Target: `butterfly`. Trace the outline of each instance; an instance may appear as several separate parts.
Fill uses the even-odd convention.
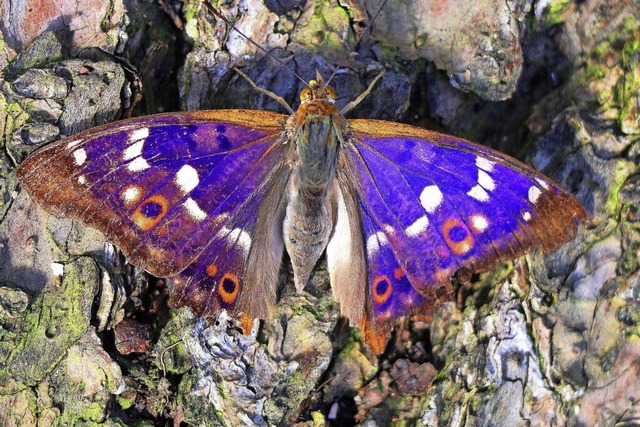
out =
[[[296,290],[304,289],[318,260],[325,254],[333,293],[340,304],[342,315],[364,332],[365,339],[379,354],[396,318],[417,313],[429,314],[440,301],[452,299],[452,276],[461,272],[482,272],[535,248],[552,251],[576,235],[579,224],[589,219],[578,201],[548,178],[524,164],[492,149],[452,136],[397,123],[373,120],[347,120],[335,104],[336,94],[319,75],[300,92],[301,106],[289,116],[266,111],[228,110],[171,113],[129,119],[94,128],[49,145],[26,158],[16,173],[21,186],[46,210],[60,216],[78,219],[102,232],[123,250],[129,261],[156,276],[173,278],[172,306],[188,306],[197,314],[211,319],[224,310],[245,321],[269,317],[277,297],[279,272],[285,251],[291,259]]]

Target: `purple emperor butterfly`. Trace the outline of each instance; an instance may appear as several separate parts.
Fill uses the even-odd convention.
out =
[[[304,288],[318,259],[326,252],[332,289],[344,316],[364,330],[367,342],[380,353],[394,318],[415,313],[428,314],[439,301],[451,298],[450,278],[459,270],[481,272],[536,247],[552,251],[575,236],[579,221],[587,221],[587,215],[577,201],[549,179],[509,156],[458,138],[397,123],[371,120],[347,120],[334,104],[336,94],[319,78],[301,92],[301,107],[290,116],[263,111],[231,110],[172,113],[126,120],[91,129],[50,145],[26,159],[17,172],[22,187],[50,213],[78,219],[101,231],[124,251],[130,262],[160,277],[171,277],[175,286],[170,301],[175,306],[190,306],[197,314],[211,318],[224,309],[243,319],[268,318],[276,298],[278,275],[284,251],[290,255],[297,290]]]

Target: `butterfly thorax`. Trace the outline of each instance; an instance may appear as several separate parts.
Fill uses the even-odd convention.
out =
[[[342,138],[342,127],[346,122],[333,103],[335,96],[332,91],[327,92],[325,88],[312,87],[301,94],[302,104],[298,110],[291,118],[289,124],[295,149],[292,164],[292,172],[288,187],[288,201],[284,223],[284,234],[285,246],[290,257],[294,271],[296,288],[300,291],[305,286],[314,267],[326,247],[333,229],[336,203],[336,161]]]
[[[346,121],[335,105],[336,95],[332,88],[326,86],[319,73],[318,80],[311,80],[308,87],[303,89],[300,94],[301,104],[297,111],[291,116],[287,124],[296,149],[293,168],[295,174],[299,176],[301,186],[316,193],[326,190],[327,186],[335,177],[335,162],[337,150],[342,137],[342,129],[345,125]]]

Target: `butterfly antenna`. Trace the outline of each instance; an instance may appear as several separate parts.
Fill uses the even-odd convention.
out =
[[[385,6],[388,0],[383,0],[382,4],[376,13],[371,20],[369,24],[358,36],[352,45],[348,49],[348,51],[353,51],[356,46],[360,43],[367,31],[372,29],[373,24],[376,20]],[[337,74],[338,68],[336,68],[331,75],[327,81],[325,86],[328,86],[336,74]],[[377,81],[377,78],[374,80]]]
[[[202,0],[206,8],[214,15],[218,18],[225,22],[227,26],[231,29],[235,31],[251,44],[259,50],[277,62],[277,63],[286,68],[298,79],[306,86],[308,87],[309,85],[302,77],[298,75],[296,71],[291,68],[286,62],[275,56],[270,52],[246,35],[240,30],[231,22],[212,6],[211,6],[207,0]],[[246,80],[248,77],[241,73],[241,74]],[[256,88],[256,86],[251,82],[253,87]],[[238,71],[236,67],[233,68]]]
[[[252,87],[256,91],[264,94],[272,98],[286,109],[291,115],[295,112],[284,99],[276,94],[272,92],[262,88],[258,87],[246,74],[241,71],[236,67],[233,67],[233,70],[246,80]]]
[[[369,25],[365,28],[357,39],[354,43],[352,47],[352,49],[363,39],[363,35],[368,31],[366,30],[371,30],[373,26],[373,24],[376,20],[385,6],[388,1],[389,0],[383,0],[381,6],[376,13],[372,19]]]
[[[385,70],[382,70],[374,79],[365,91],[361,94],[354,100],[348,103],[340,112],[343,115],[355,108],[358,104],[370,94],[373,89],[375,85],[382,77],[385,73]]]

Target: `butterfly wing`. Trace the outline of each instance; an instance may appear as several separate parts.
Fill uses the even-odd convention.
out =
[[[481,272],[536,247],[546,251],[555,249],[576,235],[578,220],[587,222],[587,215],[575,199],[546,177],[518,161],[488,148],[450,136],[394,123],[353,119],[350,123],[352,132],[347,149],[357,182],[353,190],[359,193],[362,210],[362,227],[365,235],[371,308],[367,321],[380,333],[388,329],[391,319],[418,311],[427,314],[442,298],[449,298],[451,276],[460,271]]]
[[[173,278],[174,288],[169,302],[175,307],[188,306],[197,314],[211,320],[222,309],[239,316],[243,322],[246,330],[250,329],[250,321],[254,318],[269,318],[276,299],[277,283],[284,249],[282,226],[285,210],[285,191],[289,178],[290,170],[285,164],[281,164],[262,182],[255,182],[256,189],[246,200],[241,209],[237,209],[220,231],[212,237],[206,249],[185,269]],[[251,292],[241,292],[246,287],[250,287]]]
[[[279,187],[274,185],[275,179],[286,174],[281,131],[285,115],[255,111],[227,110],[229,111],[172,113],[128,120],[92,129],[50,145],[26,159],[17,172],[20,183],[39,204],[54,214],[78,219],[102,232],[121,248],[131,262],[160,277],[177,276],[173,299],[176,304],[192,305],[197,312],[217,310],[220,306],[214,294],[191,301],[183,297],[227,289],[226,300],[239,297],[239,285],[244,280],[258,221],[274,224],[277,210],[273,205],[271,211],[259,210],[267,197],[271,205],[277,204]],[[262,252],[265,244],[277,251],[279,245],[273,233],[262,238],[261,247],[253,251]],[[212,280],[222,285],[211,289]]]

